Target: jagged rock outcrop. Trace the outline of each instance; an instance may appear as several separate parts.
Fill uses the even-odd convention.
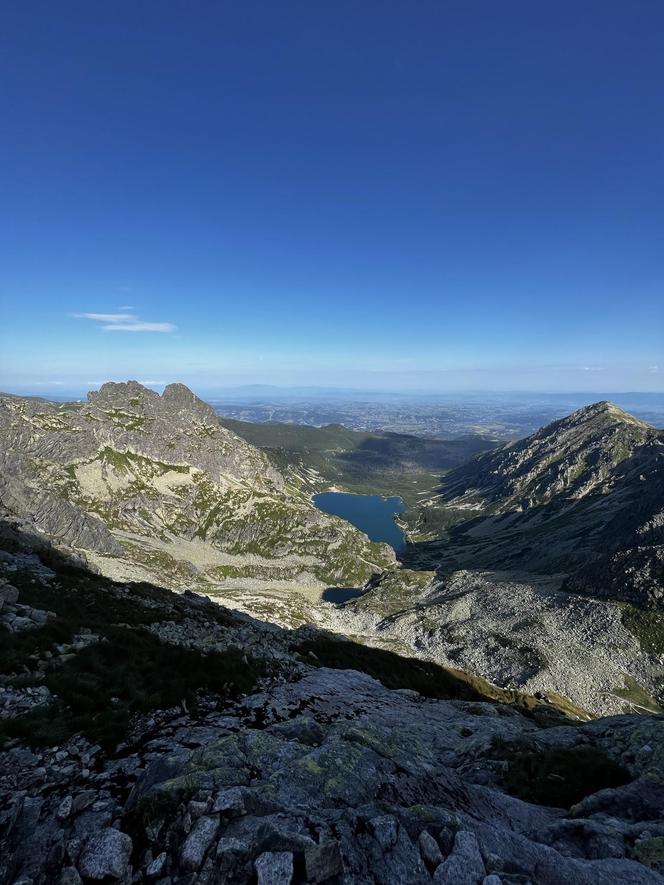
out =
[[[214,410],[181,384],[169,384],[161,395],[131,380],[126,383],[108,383],[88,395],[87,402],[57,404],[15,397],[0,397],[0,504],[65,546],[77,549],[102,571],[119,578],[156,579],[178,589],[197,583],[202,589],[240,591],[268,588],[301,589],[313,599],[328,585],[359,586],[375,572],[396,563],[388,546],[373,544],[344,521],[319,513],[305,494],[289,484],[260,451],[220,425]]]

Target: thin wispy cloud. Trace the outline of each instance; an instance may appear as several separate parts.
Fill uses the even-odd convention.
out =
[[[106,313],[84,312],[74,314],[74,318],[90,320],[97,323],[102,330],[113,332],[146,332],[169,333],[176,331],[177,327],[173,324],[168,322],[161,322],[145,321],[133,313]]]

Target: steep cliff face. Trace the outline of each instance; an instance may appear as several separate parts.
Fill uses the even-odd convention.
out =
[[[156,578],[174,587],[190,586],[192,581],[235,589],[267,584],[304,589],[314,596],[324,585],[361,585],[374,572],[394,565],[394,556],[386,546],[373,544],[343,521],[323,515],[273,467],[263,453],[220,425],[215,412],[180,383],[167,386],[162,396],[132,381],[120,384],[110,383],[89,394],[87,402],[58,404],[11,397],[0,398],[0,503],[62,543],[87,553],[92,562],[111,575],[129,578]]]

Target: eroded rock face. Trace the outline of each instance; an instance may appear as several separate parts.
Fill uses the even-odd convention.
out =
[[[233,591],[280,587],[290,591],[299,586],[311,594],[331,585],[360,586],[374,572],[396,564],[388,545],[374,545],[346,522],[320,513],[305,494],[288,484],[263,453],[221,425],[213,409],[181,384],[168,385],[161,396],[135,382],[105,384],[84,402],[57,404],[15,397],[0,397],[0,504],[61,544],[80,551],[104,573],[120,579],[155,580],[175,589],[191,587]]]

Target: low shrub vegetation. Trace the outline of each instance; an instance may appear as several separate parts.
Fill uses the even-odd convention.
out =
[[[491,753],[494,757],[508,762],[508,768],[502,782],[503,788],[510,794],[531,803],[568,809],[586,797],[602,789],[619,787],[633,780],[628,770],[595,747],[540,748],[521,742],[506,742],[498,737],[493,743]]]

